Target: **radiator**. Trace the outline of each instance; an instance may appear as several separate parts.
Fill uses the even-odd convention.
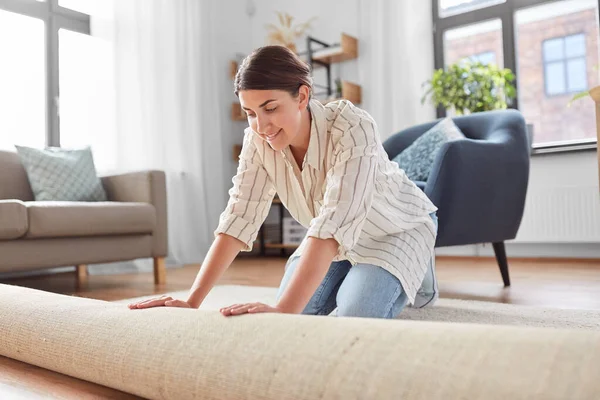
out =
[[[588,186],[536,188],[528,192],[523,219],[517,236],[514,243],[595,243],[600,244],[600,194],[597,186]]]

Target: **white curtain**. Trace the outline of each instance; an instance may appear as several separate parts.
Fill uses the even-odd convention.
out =
[[[383,140],[399,130],[436,118],[434,109],[430,104],[421,105],[422,89],[421,84],[431,77],[434,68],[433,53],[432,16],[431,0],[359,0],[359,68],[360,80],[363,86],[363,107],[376,119]]]
[[[217,71],[213,61],[214,31],[214,2],[191,0],[117,0],[113,2],[114,18],[111,24],[98,24],[97,33],[113,42],[114,70],[114,133],[107,132],[108,142],[114,143],[111,154],[95,154],[99,170],[105,173],[122,172],[146,169],[161,169],[167,173],[170,264],[197,263],[202,261],[213,239],[213,231],[217,225],[219,215],[226,203],[226,190],[222,167],[225,152],[220,124],[219,93],[215,77]],[[137,269],[145,270],[151,268],[147,261],[136,262]],[[123,270],[123,265],[113,265],[109,270]],[[98,274],[107,271],[104,266],[94,269]]]

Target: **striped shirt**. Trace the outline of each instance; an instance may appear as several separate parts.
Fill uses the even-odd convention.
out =
[[[229,191],[230,198],[226,208],[220,216],[219,225],[213,234],[225,233],[245,243],[244,251],[250,251],[276,194],[295,220],[308,229],[307,235],[291,257],[302,255],[309,237],[324,239],[333,238],[339,243],[338,252],[333,261],[349,260],[352,265],[364,263],[380,266],[398,278],[412,304],[424,277],[434,251],[435,226],[429,214],[437,209],[425,195],[388,156],[383,147],[375,122],[369,114],[345,100],[328,103],[326,107],[316,100],[311,100],[309,109],[312,117],[309,144],[301,170],[289,147],[276,152],[249,127],[246,129],[237,173],[232,180],[233,186]]]

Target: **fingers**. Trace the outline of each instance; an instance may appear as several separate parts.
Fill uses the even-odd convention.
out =
[[[241,315],[241,314],[253,312],[267,312],[270,307],[262,303],[248,303],[244,304],[235,304],[231,306],[220,309],[220,312],[225,316]]]
[[[138,309],[149,308],[153,307],[164,306],[166,301],[170,301],[174,299],[173,298],[169,296],[162,296],[158,298],[154,298],[134,303],[129,304],[128,307],[131,309]]]
[[[165,306],[170,307],[190,308],[191,308],[190,304],[184,301],[180,300],[167,300],[169,301],[165,301]]]

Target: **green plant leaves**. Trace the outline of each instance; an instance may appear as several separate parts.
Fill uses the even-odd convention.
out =
[[[516,89],[512,83],[515,79],[515,74],[508,68],[501,69],[493,64],[486,65],[479,62],[461,61],[446,68],[435,70],[430,80],[424,82],[423,86],[426,90],[421,100],[423,104],[429,97],[434,106],[442,106],[448,109],[453,108],[458,115],[463,114],[467,111],[476,112],[507,108],[507,102],[509,105],[516,96]]]

